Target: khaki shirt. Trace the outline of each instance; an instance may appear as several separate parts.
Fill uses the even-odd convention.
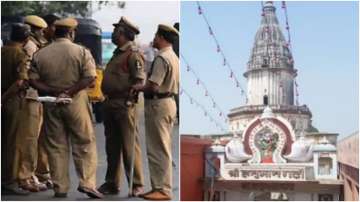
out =
[[[158,93],[171,93],[178,94],[179,84],[179,60],[177,56],[173,50],[172,47],[167,47],[160,50],[158,56],[156,56],[154,61],[152,65],[152,70],[151,68],[149,78],[148,80],[155,83],[159,86],[159,90]]]
[[[35,36],[30,36],[28,41],[24,46],[24,48],[27,53],[30,57],[31,60],[35,52],[39,50],[40,48],[44,47],[46,43],[45,39],[39,40],[36,39]]]
[[[145,79],[144,64],[144,60],[134,42],[129,41],[121,47],[116,49],[104,72],[104,77],[102,83],[102,89],[103,93],[107,95],[119,93],[124,93],[130,89],[131,85],[135,84],[136,80],[141,79]]]
[[[39,79],[43,82],[52,87],[66,89],[71,87],[83,78],[90,77],[96,77],[96,67],[95,62],[89,50],[82,46],[76,44],[72,42],[66,38],[57,39],[49,45],[41,49],[35,53],[33,59],[29,73],[29,78],[34,80]]]
[[[25,52],[22,46],[22,44],[15,42],[10,42],[9,44],[2,47],[1,50],[1,85],[2,93],[4,93],[16,80],[20,79],[28,79],[28,74],[27,63],[29,63],[29,57]]]

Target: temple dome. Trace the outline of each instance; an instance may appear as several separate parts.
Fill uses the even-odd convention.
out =
[[[288,68],[293,69],[293,58],[288,46],[288,44],[282,32],[277,18],[275,13],[276,9],[271,1],[265,3],[263,10],[263,14],[260,26],[255,36],[255,40],[248,64],[248,70],[257,69],[266,67],[273,68]]]

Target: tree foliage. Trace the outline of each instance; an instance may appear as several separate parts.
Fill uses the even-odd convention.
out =
[[[97,9],[101,9],[104,5],[116,5],[121,9],[125,8],[125,2],[121,1],[117,2],[101,1],[97,2],[87,1],[1,1],[1,16],[11,16],[18,15],[22,16],[31,15],[40,15],[40,16],[52,13],[61,16],[65,16],[72,15],[76,17],[87,17],[91,16],[92,12]]]

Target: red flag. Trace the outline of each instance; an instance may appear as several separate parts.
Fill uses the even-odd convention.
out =
[[[198,14],[201,15],[202,14],[202,10],[199,4],[198,9]]]
[[[209,31],[210,35],[213,35],[213,32],[210,26],[209,27]]]

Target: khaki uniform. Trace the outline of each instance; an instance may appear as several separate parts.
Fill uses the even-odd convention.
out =
[[[118,186],[121,186],[122,167],[121,169],[122,158],[125,167],[127,179],[129,180],[131,169],[131,163],[133,152],[133,144],[135,143],[134,177],[134,186],[143,186],[144,182],[142,170],[142,163],[141,150],[139,142],[138,121],[136,105],[128,106],[125,103],[128,98],[129,89],[136,81],[136,79],[145,79],[144,66],[144,61],[140,54],[137,51],[134,42],[128,42],[127,44],[115,50],[114,54],[107,66],[104,72],[104,78],[102,82],[102,90],[107,98],[103,105],[106,142],[106,150],[108,166],[105,178],[106,182],[114,183]]]
[[[172,194],[172,137],[173,125],[176,118],[176,105],[173,97],[169,97],[158,99],[154,98],[145,100],[145,114],[146,136],[147,153],[148,157],[151,183],[153,189],[158,189],[162,190],[171,196]],[[170,46],[159,51],[159,55],[154,59],[148,80],[159,85],[159,94],[178,94],[179,74],[179,59]]]
[[[1,105],[2,117],[2,129],[1,133],[2,137],[2,179],[4,183],[10,183],[15,182],[18,178],[19,170],[23,170],[20,165],[22,154],[25,154],[28,147],[21,142],[25,139],[26,134],[22,133],[23,128],[27,123],[22,122],[21,116],[25,114],[30,114],[30,111],[24,107],[25,99],[21,97],[19,93],[11,93],[6,101]],[[21,44],[13,42],[10,43],[1,48],[1,91],[2,95],[19,79],[28,79],[27,70],[27,63],[29,62],[29,58],[23,49]]]
[[[36,173],[42,180],[50,179],[49,171],[49,167],[48,156],[45,149],[44,140],[44,135],[41,129],[42,124],[43,120],[43,108],[41,102],[28,101],[27,107],[31,108],[31,110],[35,116],[23,116],[24,122],[30,123],[27,129],[30,134],[27,140],[31,140],[32,144],[31,149],[29,149],[27,156],[23,161],[24,162],[23,169],[21,179],[27,179]],[[31,60],[35,52],[37,52],[40,48],[44,47],[46,42],[45,39],[38,39],[34,36],[30,36],[30,39],[25,45],[24,47]]]
[[[77,173],[80,179],[79,181],[81,187],[95,188],[96,180],[97,154],[94,129],[90,117],[89,101],[86,90],[82,90],[72,97],[72,103],[63,105],[57,105],[53,103],[44,103],[44,127],[46,147],[49,157],[50,169],[51,175],[54,185],[54,191],[63,193],[68,191],[70,186],[69,171],[69,153],[71,149]],[[30,79],[38,79],[50,86],[62,89],[66,89],[72,86],[82,78],[96,76],[94,60],[90,52],[85,48],[76,44],[65,38],[59,38],[54,42],[40,50],[34,56],[29,75]]]

